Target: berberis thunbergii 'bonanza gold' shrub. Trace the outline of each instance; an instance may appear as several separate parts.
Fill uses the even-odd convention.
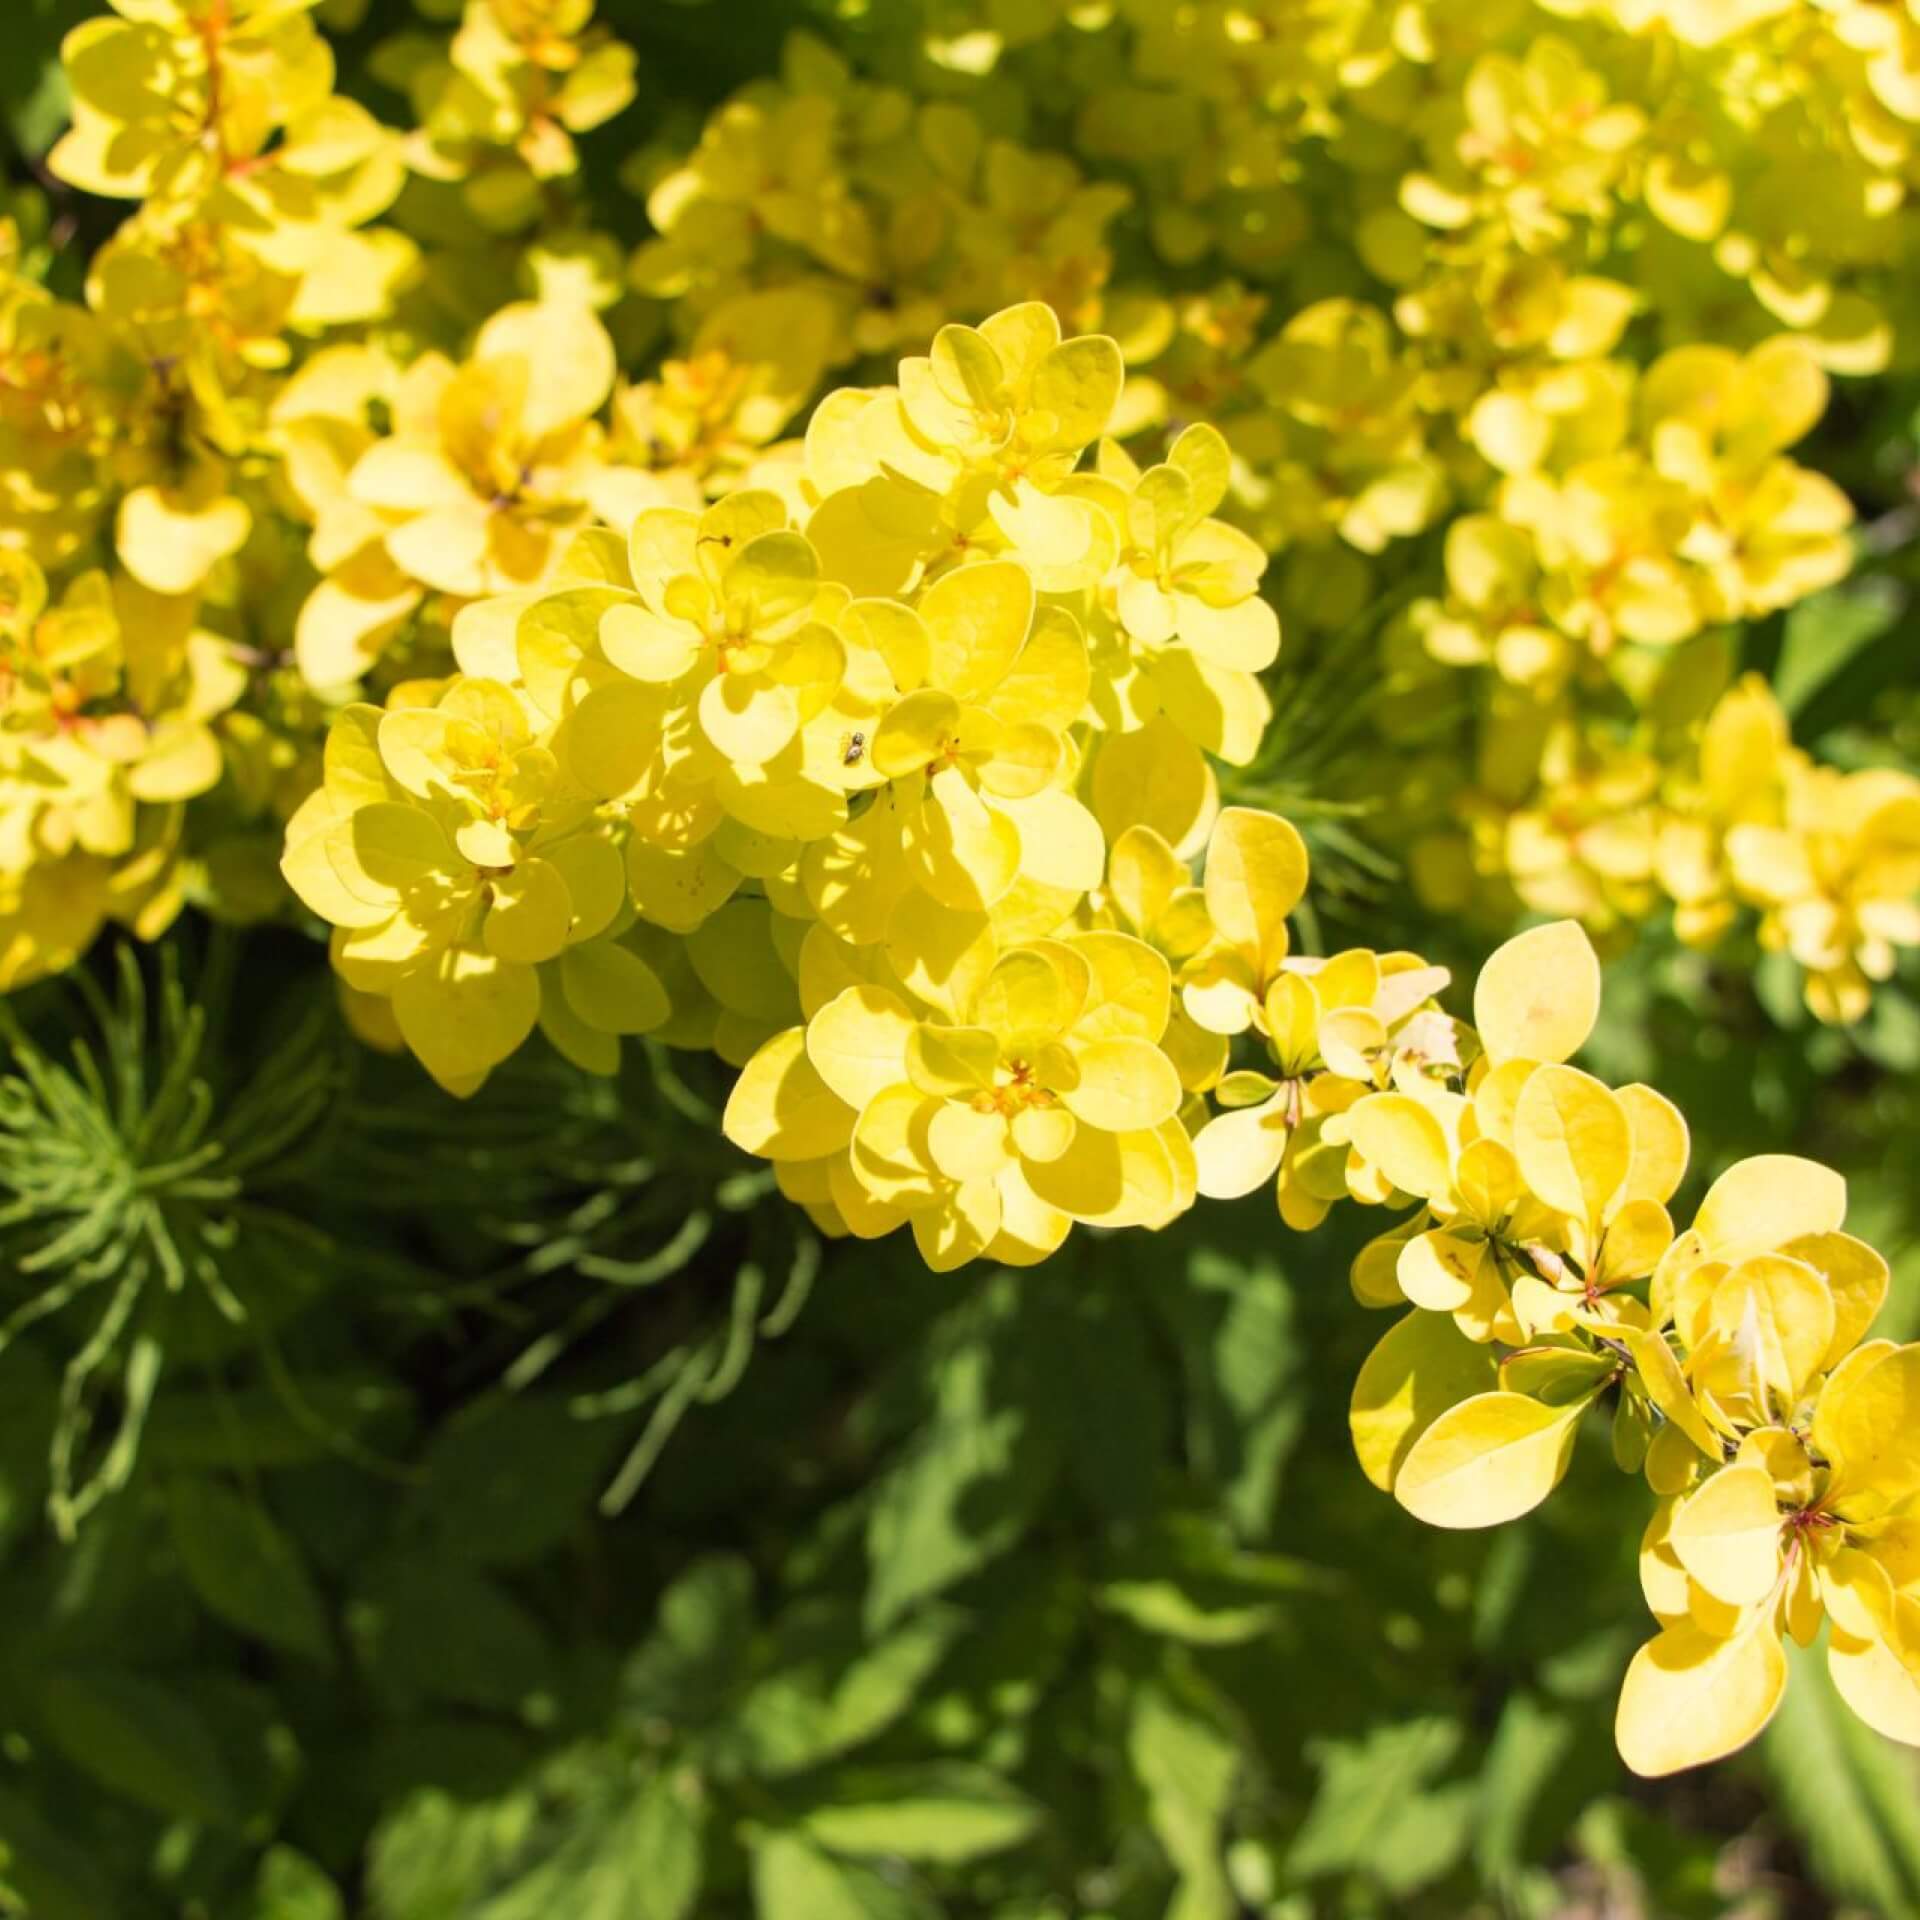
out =
[[[1758,1732],[1821,1623],[1839,1692],[1875,1728],[1920,1745],[1920,1349],[1872,1337],[1888,1265],[1848,1233],[1840,1177],[1782,1154],[1736,1163],[1678,1226],[1689,1128],[1667,1097],[1571,1067],[1599,1010],[1599,959],[1663,916],[1691,946],[1748,940],[1790,956],[1820,1021],[1856,1023],[1920,932],[1920,784],[1892,767],[1814,761],[1763,678],[1740,672],[1739,631],[1840,582],[1855,556],[1850,495],[1807,462],[1831,384],[1914,361],[1908,194],[1920,108],[1920,27],[1898,10],[1837,0],[1498,0],[1491,5],[1110,4],[907,8],[881,80],[803,36],[682,150],[619,136],[635,63],[583,0],[474,0],[376,44],[370,70],[414,116],[404,130],[339,92],[327,26],[359,23],[342,0],[122,0],[66,40],[73,123],[48,160],[60,182],[135,207],[60,298],[24,201],[0,253],[0,974],[11,989],[73,965],[109,920],[155,939],[181,911],[326,924],[345,1019],[463,1096],[524,1046],[606,1075],[635,1035],[736,1067],[723,1128],[828,1235],[909,1234],[933,1269],[1043,1261],[1076,1227],[1159,1229],[1198,1203],[1269,1192],[1294,1231],[1348,1201],[1393,1215],[1351,1268],[1357,1301],[1396,1314],[1353,1391],[1353,1439],[1367,1477],[1436,1527],[1494,1526],[1549,1496],[1595,1403],[1656,1498],[1640,1561],[1658,1631],[1632,1663],[1618,1710],[1621,1753],[1645,1775],[1717,1759]],[[1431,918],[1507,937],[1470,984],[1391,946],[1295,952],[1308,845],[1266,807],[1284,616],[1288,651],[1368,686],[1359,740],[1329,780]],[[585,158],[611,141],[652,228],[631,256],[596,220]]]

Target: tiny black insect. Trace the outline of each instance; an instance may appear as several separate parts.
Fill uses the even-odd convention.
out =
[[[863,732],[855,731],[843,737],[842,745],[843,765],[850,767],[856,765],[862,760],[865,750],[865,736]]]

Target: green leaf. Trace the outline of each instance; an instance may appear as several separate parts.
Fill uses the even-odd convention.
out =
[[[629,1717],[698,1726],[715,1719],[744,1662],[753,1622],[751,1569],[737,1556],[717,1555],[697,1562],[667,1588],[661,1597],[654,1629],[629,1659],[621,1682],[621,1702]]]
[[[97,1861],[80,1841],[50,1826],[33,1806],[15,1793],[0,1788],[0,1886],[17,1891],[31,1920],[106,1920],[113,1907],[113,1895]]]
[[[1479,1784],[1479,1807],[1474,1838],[1474,1861],[1481,1876],[1492,1885],[1519,1871],[1527,1858],[1528,1825],[1543,1795],[1567,1757],[1574,1738],[1573,1717],[1526,1691],[1515,1691],[1503,1706]]]
[[[1277,1266],[1267,1256],[1243,1263],[1220,1251],[1201,1247],[1188,1260],[1185,1287],[1155,1287],[1153,1295],[1178,1338],[1187,1384],[1186,1449],[1198,1473],[1219,1487],[1224,1511],[1242,1537],[1259,1540],[1270,1532],[1283,1467],[1298,1438],[1305,1409],[1293,1296]]]
[[[1060,1279],[1035,1275],[1025,1284],[1043,1293],[1043,1310],[1029,1315],[1035,1324],[1034,1359],[1047,1382],[1052,1404],[1072,1409],[1064,1424],[1066,1468],[1091,1503],[1113,1518],[1133,1518],[1149,1509],[1156,1477],[1167,1454],[1171,1418],[1144,1317],[1131,1298],[1117,1289],[1085,1287],[1076,1273]]]
[[[1222,1832],[1241,1765],[1237,1745],[1219,1727],[1155,1683],[1141,1686],[1135,1697],[1126,1739],[1130,1763],[1148,1797],[1150,1823],[1180,1878],[1179,1890],[1167,1911],[1167,1920],[1234,1920],[1240,1908],[1225,1872]]]
[[[1857,716],[1882,677],[1870,655],[1883,651],[1874,644],[1890,634],[1901,617],[1906,597],[1899,584],[1884,575],[1867,574],[1802,601],[1787,611],[1779,659],[1772,676],[1774,692],[1794,725],[1795,736],[1804,739]]]
[[[1014,1787],[987,1768],[961,1762],[931,1763],[835,1773],[823,1786],[820,1799],[799,1821],[813,1839],[836,1852],[860,1855],[892,1855],[929,1862],[955,1863],[1002,1850],[1027,1838],[1039,1822],[1039,1809]]]
[[[65,1756],[99,1783],[161,1814],[211,1825],[229,1824],[235,1816],[236,1795],[225,1762],[201,1720],[180,1696],[149,1678],[103,1667],[56,1672],[41,1681],[40,1704],[48,1736]]]
[[[483,1888],[496,1877],[532,1822],[534,1810],[532,1794],[515,1794],[499,1802],[468,1805],[437,1789],[424,1789],[409,1796],[381,1820],[369,1843],[367,1877],[373,1913],[381,1920],[459,1920]]]
[[[700,1894],[704,1868],[702,1842],[706,1805],[695,1780],[661,1772],[644,1784],[627,1820],[626,1846],[634,1877],[633,1894],[625,1920],[691,1920]]]
[[[632,1796],[598,1797],[581,1810],[570,1809],[557,1829],[561,1843],[549,1858],[479,1907],[474,1920],[644,1920],[688,1920],[700,1893],[705,1803],[697,1777],[662,1774],[649,1776]]]
[[[264,1470],[327,1458],[330,1436],[352,1436],[381,1416],[406,1408],[409,1399],[401,1388],[367,1377],[301,1379],[298,1409],[269,1386],[201,1391],[186,1388],[165,1393],[156,1403],[144,1431],[143,1450],[148,1463],[177,1470]]]
[[[1218,1646],[1241,1644],[1268,1636],[1276,1623],[1279,1611],[1271,1601],[1230,1601],[1220,1603],[1198,1597],[1172,1578],[1116,1580],[1105,1583],[1098,1591],[1099,1604],[1145,1632],[1197,1645]]]
[[[770,1669],[747,1693],[725,1735],[722,1750],[737,1769],[771,1779],[800,1772],[870,1740],[905,1712],[963,1627],[966,1617],[951,1608],[930,1607],[879,1639],[866,1640],[854,1611],[831,1602],[804,1602],[777,1623],[767,1658]]]
[[[290,1651],[329,1662],[332,1657],[327,1611],[294,1543],[276,1526],[263,1507],[210,1480],[176,1479],[171,1486],[168,1507],[173,1539],[190,1582],[211,1611],[243,1632]]]
[[[248,1920],[345,1920],[346,1909],[340,1893],[329,1877],[310,1859],[291,1848],[278,1844],[267,1851],[260,1863]]]
[[[355,1640],[375,1679],[399,1704],[435,1699],[510,1711],[517,1710],[550,1682],[550,1650],[540,1626],[514,1598],[481,1572],[425,1553],[398,1556],[377,1566],[367,1578],[351,1614]]]
[[[585,1519],[621,1435],[610,1423],[587,1423],[573,1417],[560,1399],[547,1397],[504,1400],[446,1426],[429,1447],[421,1506],[424,1520],[440,1550],[477,1564],[499,1566],[530,1562],[558,1545]]]
[[[866,1867],[832,1858],[795,1833],[774,1832],[755,1837],[752,1846],[752,1886],[758,1920],[925,1920],[938,1911],[909,1890],[885,1880]]]
[[[1785,1818],[1829,1895],[1892,1920],[1920,1914],[1920,1808],[1911,1756],[1865,1726],[1843,1705],[1828,1676],[1823,1645],[1805,1653],[1789,1646],[1792,1675],[1785,1696],[1759,1747],[1760,1756]]]
[[[1284,1599],[1305,1595],[1323,1607],[1341,1584],[1325,1569],[1291,1556],[1240,1549],[1218,1520],[1202,1515],[1168,1510],[1153,1529],[1135,1535],[1125,1551],[1110,1556],[1106,1578],[1094,1589],[1100,1606],[1150,1633],[1196,1645],[1223,1646],[1270,1638],[1282,1620]]]
[[[1451,1718],[1424,1716],[1382,1726],[1358,1739],[1322,1742],[1316,1757],[1323,1778],[1287,1858],[1288,1874],[1298,1879],[1359,1872],[1391,1893],[1404,1895],[1432,1882],[1452,1868],[1467,1847],[1474,1805],[1471,1781],[1439,1786],[1435,1778],[1452,1763],[1461,1746],[1461,1728]]]
[[[1016,1543],[1041,1507],[1059,1471],[1063,1450],[1061,1397],[1021,1335],[1019,1288],[1003,1273],[933,1336],[932,1416],[878,1481],[869,1513],[867,1543],[871,1574],[867,1597],[868,1627],[882,1631],[918,1602],[969,1576]]]

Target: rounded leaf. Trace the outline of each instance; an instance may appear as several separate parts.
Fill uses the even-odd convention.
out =
[[[1842,1176],[1821,1164],[1795,1156],[1770,1153],[1739,1161],[1714,1181],[1702,1201],[1692,1226],[1707,1257],[1735,1264],[1751,1253],[1775,1249],[1803,1235],[1837,1231],[1845,1221],[1846,1187]]]
[[[1442,1414],[1493,1386],[1497,1368],[1491,1348],[1466,1339],[1449,1315],[1418,1311],[1407,1314],[1377,1343],[1359,1372],[1351,1395],[1349,1421],[1356,1455],[1366,1476],[1383,1491],[1391,1491],[1412,1448]]]
[[[1730,1638],[1717,1638],[1688,1621],[1667,1627],[1635,1655],[1623,1684],[1616,1717],[1616,1741],[1625,1764],[1642,1777],[1657,1777],[1720,1759],[1748,1743],[1764,1729],[1778,1705],[1787,1681],[1786,1656],[1770,1616],[1764,1611]]]
[[[1394,1496],[1419,1519],[1446,1528],[1476,1528],[1502,1524],[1534,1509],[1552,1492],[1567,1468],[1579,1419],[1591,1399],[1556,1408],[1515,1393],[1496,1391],[1477,1395],[1443,1412],[1412,1446],[1393,1484]]]
[[[862,1110],[878,1093],[907,1080],[907,1048],[916,1026],[912,1014],[900,997],[880,987],[860,985],[846,988],[813,1016],[806,1030],[806,1054],[825,1083],[851,1107]]]
[[[1511,1059],[1556,1063],[1567,1061],[1590,1036],[1600,1006],[1601,976],[1598,958],[1583,928],[1576,921],[1565,920],[1527,930],[1499,947],[1482,968],[1474,991],[1474,1022],[1484,1049],[1496,1065]]]

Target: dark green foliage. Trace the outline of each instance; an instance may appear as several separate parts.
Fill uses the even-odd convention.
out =
[[[1913,1889],[1911,1770],[1805,1684],[1758,1768],[1647,1799],[1625,1795],[1609,1732],[1614,1685],[1633,1640],[1631,1546],[1642,1498],[1594,1435],[1565,1494],[1528,1525],[1494,1539],[1433,1535],[1365,1487],[1344,1439],[1345,1388],[1376,1327],[1345,1295],[1341,1248],[1293,1240],[1254,1205],[1140,1243],[1095,1237],[1036,1273],[934,1277],[891,1248],[834,1249],[794,1324],[766,1343],[761,1272],[787,1272],[800,1241],[785,1211],[728,1202],[744,1171],[708,1134],[681,1127],[650,1074],[606,1090],[535,1065],[453,1123],[395,1067],[334,1074],[311,1161],[288,1192],[329,1261],[318,1293],[274,1312],[297,1414],[247,1338],[170,1368],[126,1480],[63,1547],[33,1538],[32,1504],[61,1345],[51,1318],[0,1363],[15,1384],[0,1443],[17,1538],[0,1600],[15,1628],[0,1686],[15,1737],[0,1773],[0,1825],[25,1911],[103,1920],[537,1920],[871,1920],[1554,1914],[1589,1896],[1679,1915],[1730,1912],[1738,1873],[1817,1871],[1838,1896],[1892,1914]],[[746,1291],[750,1359],[728,1403],[688,1414],[618,1518],[598,1512],[671,1380],[737,1341]],[[1845,1156],[1863,1095],[1783,1034],[1756,1052],[1801,1103],[1806,1134]],[[1614,1048],[1651,1044],[1684,1072],[1689,1003],[1657,958],[1624,986]],[[1867,1173],[1859,1196],[1910,1246],[1906,1192]],[[371,1179],[411,1139],[411,1190]],[[243,1229],[221,1268],[251,1306]],[[1722,1090],[1714,1118],[1739,1140],[1738,1098]],[[1914,1309],[1910,1260],[1893,1314]]]

